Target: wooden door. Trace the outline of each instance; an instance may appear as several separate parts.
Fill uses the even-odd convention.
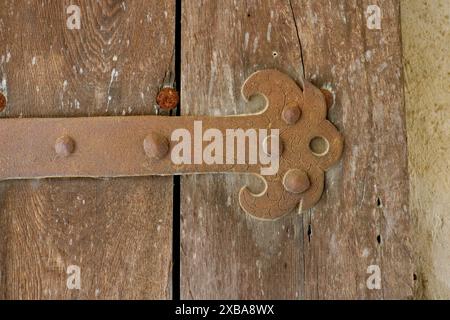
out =
[[[148,177],[116,179],[66,179],[0,182],[0,297],[5,299],[167,299],[171,297],[172,229],[172,178]],[[8,105],[1,117],[63,117],[152,114],[156,94],[161,86],[170,79],[173,71],[175,1],[98,1],[94,0],[60,1],[49,0],[13,1],[0,1],[0,76],[3,92],[7,95]],[[81,29],[68,29],[67,21],[73,13],[70,5],[78,5],[81,24]],[[77,271],[81,281],[72,287],[66,284]]]
[[[293,212],[275,222],[259,221],[241,212],[236,196],[238,189],[252,181],[244,176],[201,176],[182,178],[181,292],[184,299],[354,299],[410,298],[413,293],[413,273],[408,195],[407,159],[399,15],[399,1],[336,1],[326,0],[212,1],[184,1],[182,15],[182,112],[193,114],[229,114],[250,112],[240,96],[240,86],[252,72],[265,68],[278,68],[300,82],[303,77],[320,86],[330,82],[336,93],[336,104],[329,112],[329,118],[344,134],[346,147],[340,164],[327,173],[326,190],[318,206],[301,215]],[[381,29],[370,24],[378,12],[381,19]],[[372,284],[371,276],[379,273],[381,283]]]
[[[180,64],[181,113],[218,115],[248,113],[262,108],[258,101],[245,104],[239,91],[246,78],[256,70],[275,68],[286,73],[299,83],[306,78],[319,87],[329,83],[336,95],[335,104],[329,111],[329,118],[345,136],[345,149],[341,162],[327,173],[325,191],[318,205],[302,214],[292,212],[275,221],[260,221],[244,213],[239,206],[237,191],[247,183],[255,191],[262,186],[256,178],[244,175],[211,175],[182,177],[180,188],[172,186],[175,179],[159,177],[109,179],[58,179],[0,182],[0,297],[5,299],[170,299],[179,288],[182,299],[400,299],[412,297],[414,288],[408,189],[405,122],[401,52],[399,1],[337,0],[249,0],[245,1],[207,0],[164,1],[50,0],[16,1],[7,0],[0,2],[0,90],[8,97],[8,106],[0,117],[63,117],[152,114],[156,94],[163,85],[174,83],[176,64]],[[70,29],[66,24],[74,5],[80,9],[81,29]],[[172,285],[172,245],[180,252],[181,273],[176,266]],[[67,284],[78,271],[80,275],[79,289]],[[380,18],[380,25],[370,25],[374,16]],[[172,239],[172,217],[176,220],[173,244]],[[181,21],[175,20],[177,7],[181,12]],[[181,30],[179,39],[175,38],[177,24]]]

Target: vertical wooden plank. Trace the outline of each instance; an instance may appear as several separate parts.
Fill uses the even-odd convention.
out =
[[[172,226],[172,178],[149,177],[106,180],[79,179],[0,182],[0,296],[5,299],[170,299],[171,242]],[[8,98],[8,108],[1,116],[8,117],[132,115],[152,113],[154,100],[158,90],[169,78],[173,70],[174,34],[174,1],[67,1],[15,1],[7,0],[0,3],[0,76],[2,87]],[[66,26],[68,5],[78,5],[81,13],[81,30],[69,30]],[[69,290],[66,284],[69,265],[79,266],[81,271],[81,290]]]
[[[399,1],[302,1],[293,2],[293,9],[297,19],[302,44],[306,78],[313,79],[319,86],[328,81],[332,83],[337,95],[336,104],[328,116],[345,135],[346,146],[341,165],[328,173],[326,191],[321,202],[303,218],[311,224],[311,235],[306,247],[306,298],[335,299],[401,299],[413,297],[413,266],[411,252],[411,219],[408,200],[409,194],[407,164],[407,148],[404,103]],[[379,267],[381,274],[381,288],[370,290],[365,282],[373,272],[368,273],[369,266]],[[373,16],[374,12],[368,8],[377,4],[381,14],[381,29],[368,29],[367,13]]]
[[[342,162],[327,175],[326,190],[319,205],[302,216],[291,214],[276,222],[260,222],[245,215],[237,206],[237,190],[248,181],[241,177],[195,177],[182,179],[182,294],[184,298],[287,298],[352,299],[407,298],[412,296],[413,268],[411,256],[410,216],[408,209],[408,190],[406,140],[398,1],[303,1],[252,1],[240,3],[205,1],[200,4],[186,3],[183,8],[183,57],[182,100],[183,112],[213,114],[247,113],[251,110],[243,104],[239,94],[240,85],[252,71],[273,66],[300,80],[303,74],[318,85],[331,82],[336,92],[336,104],[328,116],[346,136],[346,147]],[[382,30],[368,30],[365,14],[370,4],[378,4],[382,14]],[[371,290],[367,285],[368,269],[378,267],[381,272],[381,288]]]
[[[182,178],[181,195],[182,230],[181,257],[181,298],[208,299],[287,299],[303,297],[303,224],[301,216],[292,214],[275,222],[263,222],[246,215],[239,207],[237,190],[250,182],[250,178],[243,176],[214,175]],[[256,106],[246,106],[240,94],[242,84],[252,72],[264,68],[275,67],[288,73],[297,80],[301,80],[302,70],[301,50],[290,5],[285,1],[184,1],[182,21],[182,113],[218,115],[248,113],[255,111]]]

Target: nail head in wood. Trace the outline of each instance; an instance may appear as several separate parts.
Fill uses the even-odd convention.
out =
[[[174,88],[166,87],[161,90],[158,94],[156,100],[157,103],[160,108],[170,110],[176,108],[179,103],[180,98],[178,93]]]
[[[64,135],[56,140],[55,145],[55,150],[56,154],[62,157],[67,157],[74,152],[75,147],[75,143],[73,139],[70,137],[66,135]]]
[[[302,193],[309,189],[310,187],[310,181],[308,176],[306,172],[302,170],[294,169],[293,170],[289,170],[285,175],[283,180],[283,184],[286,190],[286,191],[297,194]]]
[[[163,159],[167,154],[169,150],[169,143],[167,139],[163,136],[157,133],[153,132],[147,136],[144,140],[143,147],[144,145],[144,150],[147,156],[152,159]]]

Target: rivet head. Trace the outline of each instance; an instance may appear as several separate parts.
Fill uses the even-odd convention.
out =
[[[55,150],[56,154],[62,157],[67,157],[74,152],[75,147],[75,143],[73,139],[70,137],[66,135],[64,135],[56,140],[55,145]]]
[[[162,159],[166,156],[169,151],[169,143],[167,139],[163,136],[157,133],[152,133],[148,134],[144,141],[143,145],[145,153],[149,158],[156,159]]]
[[[301,111],[297,104],[290,104],[285,107],[282,112],[282,117],[285,123],[289,125],[293,125],[293,124],[297,123],[301,116]]]
[[[284,146],[283,143],[279,137],[276,137],[272,135],[271,135],[269,136],[268,136],[264,139],[262,144],[263,152],[268,156],[281,156],[284,150]],[[271,142],[275,139],[278,139],[278,150],[272,150]]]
[[[286,190],[287,191],[291,193],[299,194],[304,192],[310,188],[310,181],[308,176],[305,171],[297,169],[292,169],[294,170],[289,170],[285,175],[283,179],[283,184]]]
[[[157,96],[156,101],[160,108],[170,110],[176,108],[179,102],[180,98],[178,92],[173,88],[168,87],[164,88],[159,92]]]
[[[3,94],[3,93],[0,92],[0,112],[4,111],[4,110],[6,107],[7,102],[6,98]]]

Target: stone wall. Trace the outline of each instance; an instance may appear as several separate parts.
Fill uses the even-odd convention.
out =
[[[411,210],[415,220],[415,239],[417,271],[417,297],[433,299],[450,298],[450,151],[450,19],[450,0],[401,0],[405,77],[410,181],[410,200]]]

